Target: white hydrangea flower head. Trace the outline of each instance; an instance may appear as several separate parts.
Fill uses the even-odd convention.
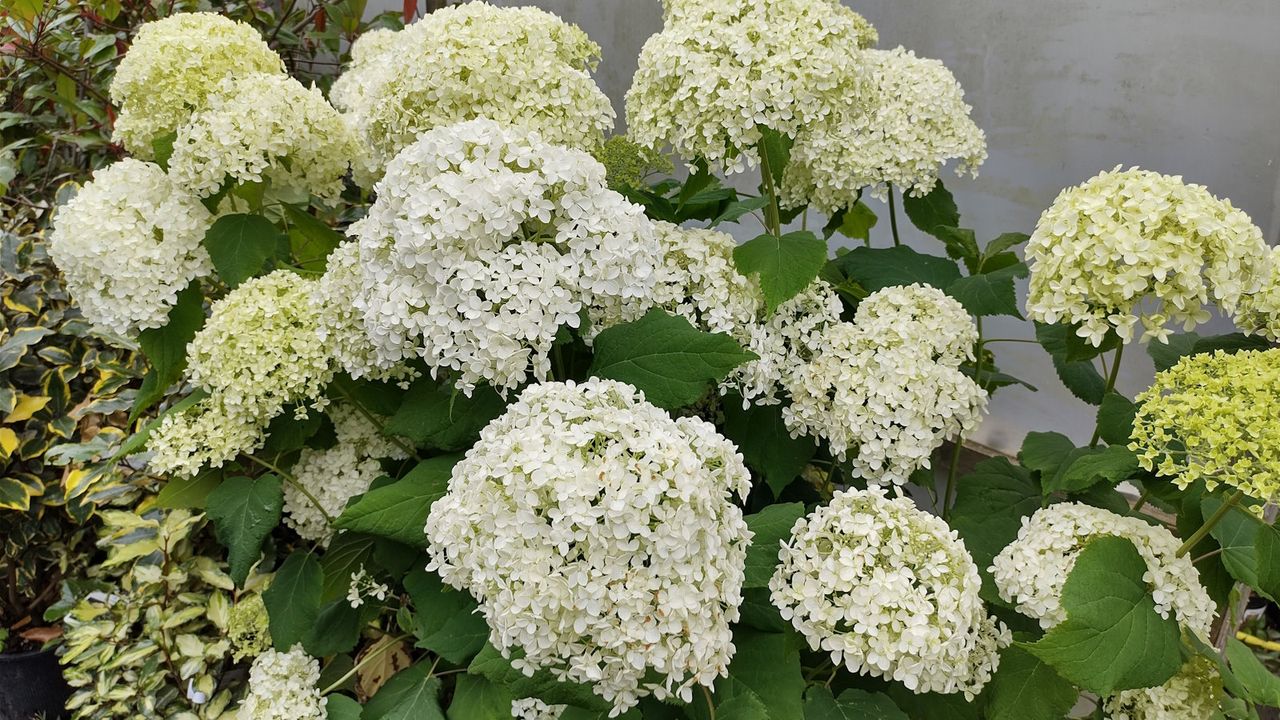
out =
[[[584,312],[590,322],[587,339],[605,325],[636,319],[651,305],[662,257],[660,245],[642,209],[605,187],[605,169],[585,152],[547,143],[537,134],[482,119],[431,130],[393,159],[377,188],[378,198],[365,218],[353,224],[349,234],[358,239],[363,291],[354,300],[380,365],[390,365],[418,355],[432,368],[457,371],[457,385],[468,393],[482,380],[505,392],[531,379],[545,380],[551,367],[548,355],[560,326],[578,327]]]
[[[769,584],[772,601],[815,650],[829,652],[835,665],[844,664],[851,672],[902,682],[911,692],[963,693],[969,699],[979,693],[999,665],[999,650],[1012,642],[1010,631],[986,613],[979,593],[982,582],[975,564],[955,531],[939,518],[917,508],[908,497],[889,498],[881,488],[838,491],[829,504],[796,521],[790,540],[782,543],[778,567]]]
[[[319,88],[306,88],[292,77],[260,73],[224,80],[217,91],[208,98],[208,107],[196,113],[178,131],[169,165],[173,178],[203,197],[215,194],[228,177],[237,182],[270,182],[272,188],[288,192],[313,194],[328,202],[336,202],[344,187],[344,179],[357,152],[354,136],[338,112],[327,102]]]
[[[317,687],[320,676],[319,660],[310,657],[299,643],[286,652],[267,650],[255,659],[250,669],[248,691],[237,711],[238,716],[255,720],[325,720],[326,714],[327,698],[323,697]]]
[[[362,293],[363,283],[359,245],[357,241],[348,241],[341,244],[327,256],[325,273],[319,278],[315,286],[312,301],[320,316],[319,333],[321,341],[328,345],[339,367],[355,379],[367,377],[378,380],[408,380],[416,376],[415,370],[402,363],[384,362],[379,356],[366,331],[364,316],[351,302]]]
[[[384,474],[379,461],[384,458],[403,459],[408,456],[389,439],[382,435],[378,427],[355,408],[345,404],[330,406],[328,413],[335,427],[336,442],[332,447],[324,449],[304,448],[292,470],[296,483],[288,483],[283,487],[285,524],[297,532],[302,538],[327,544],[333,533],[326,517],[339,516],[352,498],[367,491],[373,482]],[[298,487],[306,488],[311,498]],[[312,499],[320,503],[318,509]]]
[[[837,107],[865,101],[866,91],[860,49],[875,42],[875,31],[864,18],[833,0],[680,0],[667,3],[663,30],[650,38],[642,49],[631,88],[626,95],[627,133],[641,145],[656,149],[671,148],[687,160],[704,157],[713,168],[737,173],[758,164],[757,148],[763,126],[793,138],[801,128],[821,121]]]
[[[1183,179],[1134,168],[1123,171],[1118,167],[1062,192],[1040,218],[1025,251],[1031,268],[1027,311],[1032,319],[1048,323],[1064,322],[1079,325],[1078,334],[1098,346],[1113,328],[1126,343],[1132,339],[1136,325],[1142,324],[1141,340],[1167,340],[1169,323],[1178,323],[1188,331],[1211,317],[1207,304],[1213,301],[1226,315],[1236,312],[1244,297],[1259,290],[1267,269],[1268,246],[1259,228],[1229,201],[1216,198],[1203,186],[1183,183]]]
[[[567,706],[563,705],[550,705],[537,698],[513,699],[511,709],[511,717],[516,720],[559,720]]]
[[[721,392],[737,391],[747,403],[775,404],[785,376],[791,375],[808,360],[817,337],[826,326],[840,322],[841,302],[833,289],[820,280],[769,314],[757,278],[741,275],[731,257],[737,243],[730,235],[714,230],[683,228],[664,222],[654,223],[665,254],[659,284],[654,293],[654,304],[685,318],[704,331],[728,334],[746,349],[758,354],[760,358],[736,367],[720,384]]]
[[[537,132],[548,142],[588,150],[603,142],[605,131],[613,127],[614,112],[607,98],[591,78],[601,51],[581,29],[548,12],[533,7],[495,7],[483,2],[469,2],[435,11],[395,34],[394,40],[382,37],[345,72],[338,94],[368,156],[360,173],[362,184],[378,178],[389,161],[426,131],[481,117]]]
[[[1082,550],[1092,538],[1114,536],[1131,540],[1147,565],[1145,579],[1151,586],[1157,612],[1167,618],[1171,611],[1182,625],[1207,639],[1215,614],[1215,605],[1200,582],[1198,572],[1188,556],[1176,557],[1181,541],[1164,528],[1153,526],[1139,518],[1122,516],[1103,509],[1079,503],[1056,503],[1024,519],[1018,537],[995,557],[991,570],[1000,596],[1024,614],[1038,620],[1043,628],[1050,629],[1067,618],[1061,603],[1062,589]]]
[[[964,102],[964,91],[950,71],[939,61],[918,56],[901,47],[890,50],[867,49],[862,56],[875,97],[871,104],[852,104],[828,115],[824,120],[801,129],[793,146],[782,186],[783,204],[797,207],[807,202],[828,215],[857,202],[861,189],[868,188],[873,196],[885,198],[889,184],[913,196],[927,195],[936,185],[941,167],[950,160],[957,159],[956,174],[974,174],[987,157],[985,133],[970,118],[971,106]]]
[[[317,405],[323,405],[322,392],[335,373],[330,351],[318,334],[319,313],[309,300],[315,283],[285,270],[249,280],[212,305],[209,319],[187,347],[189,381],[210,394],[186,412],[165,415],[149,444],[155,452],[150,464],[159,471],[189,476],[206,464],[217,467],[241,452],[250,452],[263,444],[266,426],[289,405],[315,400]]]
[[[854,473],[873,484],[906,483],[914,470],[929,467],[932,453],[947,440],[966,436],[979,426],[988,400],[987,392],[958,367],[971,357],[977,333],[971,318],[955,300],[926,285],[883,288],[862,301],[852,322],[829,325],[817,340],[812,360],[791,375],[786,383],[793,402],[783,410],[784,421],[791,433],[826,440],[832,453],[850,462]]]
[[[400,35],[399,31],[388,28],[376,28],[367,31],[358,36],[350,48],[350,62],[347,67],[334,81],[330,88],[329,99],[333,106],[344,113],[353,112],[362,105],[370,83],[375,77],[369,70],[370,66],[385,56],[394,54]]]
[[[112,101],[121,108],[114,124],[113,138],[134,156],[146,159],[154,157],[153,142],[179,129],[193,113],[206,109],[209,97],[224,79],[255,73],[284,74],[283,62],[253,27],[210,12],[178,14],[141,25],[130,48],[118,65],[109,91]]]
[[[1188,660],[1174,677],[1159,687],[1120,691],[1104,701],[1105,717],[1109,720],[1189,720],[1222,716],[1217,712],[1224,697],[1222,680],[1213,661],[1201,655],[1197,655]]]
[[[635,705],[642,696],[691,698],[694,684],[710,685],[725,673],[734,649],[730,624],[738,619],[746,549],[751,536],[734,498],[746,498],[751,480],[740,453],[708,423],[696,418],[673,419],[629,385],[595,378],[579,384],[551,382],[528,387],[503,415],[485,427],[478,442],[455,467],[445,496],[433,504],[426,526],[430,565],[447,583],[474,595],[490,627],[490,642],[528,674],[544,668],[560,679],[593,684],[593,691],[613,704],[613,717]]]
[[[1236,322],[1245,333],[1261,335],[1274,343],[1280,343],[1280,247],[1272,247],[1269,252],[1266,272],[1262,274],[1262,280],[1257,291],[1242,298],[1239,310],[1236,316]]]
[[[87,319],[96,326],[126,337],[135,337],[140,330],[163,327],[180,292],[193,280],[209,274],[213,268],[202,241],[214,218],[197,199],[173,182],[158,165],[133,159],[123,159],[95,172],[93,178],[55,215],[49,250]]]

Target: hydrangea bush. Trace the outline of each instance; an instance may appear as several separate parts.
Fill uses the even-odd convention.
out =
[[[630,136],[606,138],[615,112],[590,76],[600,51],[581,30],[542,10],[468,3],[362,37],[327,95],[290,77],[253,32],[215,15],[187,14],[146,28],[117,75],[118,138],[133,155],[104,169],[56,215],[51,249],[93,323],[139,346],[150,366],[132,409],[139,421],[117,455],[168,483],[133,522],[147,528],[209,529],[226,556],[176,565],[134,536],[106,562],[132,562],[114,597],[66,591],[79,638],[62,657],[79,686],[76,718],[124,718],[133,710],[107,687],[127,660],[85,656],[110,629],[94,617],[122,618],[121,637],[191,626],[200,634],[171,638],[189,665],[139,650],[164,675],[149,717],[267,720],[334,718],[804,720],[850,717],[1056,720],[1084,712],[1117,719],[1251,717],[1280,692],[1233,637],[1242,596],[1280,597],[1272,557],[1280,538],[1265,504],[1278,499],[1276,302],[1280,261],[1245,214],[1196,185],[1138,170],[1106,173],[1062,194],[1033,230],[978,241],[940,178],[947,162],[968,173],[985,160],[987,144],[956,79],[942,64],[900,48],[883,52],[867,20],[833,0],[666,0],[663,30],[646,43],[626,105]],[[1058,432],[1030,432],[1017,458],[991,458],[963,471],[962,449],[998,392],[1035,391],[998,367],[1001,342],[983,332],[986,318],[1021,315],[1014,283],[1030,275],[1029,326],[1068,389],[1099,409],[1096,433],[1083,447]],[[1116,388],[1117,371],[1137,324],[1162,375],[1132,401]],[[213,586],[166,622],[126,603],[180,586],[189,565]],[[1240,319],[1242,333],[1217,337],[1189,332],[1215,307]],[[757,193],[727,187],[720,174],[758,172]],[[887,232],[861,196],[889,199]],[[898,199],[923,250],[903,246]],[[689,172],[652,174],[669,156]],[[739,245],[729,228],[757,236]]]

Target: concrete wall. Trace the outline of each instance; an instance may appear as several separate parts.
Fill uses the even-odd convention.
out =
[[[976,228],[984,240],[1004,231],[1030,231],[1040,213],[1061,189],[1117,165],[1138,165],[1203,184],[1248,212],[1273,244],[1280,238],[1280,2],[1273,0],[1225,0],[1213,4],[1190,0],[870,0],[851,4],[878,26],[882,47],[901,45],[946,62],[966,89],[977,122],[987,131],[990,156],[978,179],[946,180],[959,202],[964,224]],[[1003,344],[997,348],[1000,367],[1039,386],[1039,393],[1007,388],[998,394],[977,440],[1004,450],[1016,450],[1028,429],[1058,429],[1084,442],[1093,428],[1093,408],[1075,399],[1061,386],[1044,352],[1035,345]],[[623,117],[622,100],[644,40],[662,25],[658,0],[533,0],[536,4],[582,26],[605,50],[598,79]],[[1120,388],[1130,395],[1148,386],[1153,369],[1144,352],[1131,347],[1121,375]],[[987,324],[989,337],[1032,337],[1030,324],[999,318]],[[401,7],[395,0],[372,0],[371,11]],[[912,242],[922,249],[938,247],[927,238],[915,237]],[[498,0],[497,4],[531,4]]]

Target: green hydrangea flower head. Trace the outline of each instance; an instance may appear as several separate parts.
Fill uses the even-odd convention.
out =
[[[1218,352],[1184,357],[1177,365],[1157,375],[1153,386],[1137,397],[1139,405],[1130,445],[1145,468],[1171,478],[1181,488],[1203,479],[1210,490],[1221,484],[1235,488],[1258,500],[1280,501],[1280,349],[1262,351]]]
[[[236,662],[249,658],[254,658],[271,647],[271,638],[269,630],[269,617],[261,596],[255,593],[243,598],[231,608],[227,629],[227,638],[231,645],[232,652]]]

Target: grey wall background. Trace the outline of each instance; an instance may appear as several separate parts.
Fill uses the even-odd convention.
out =
[[[1274,245],[1280,238],[1280,2],[1273,0],[1007,0],[865,0],[851,5],[878,26],[882,47],[901,45],[946,62],[965,88],[977,122],[987,132],[990,157],[977,179],[945,178],[960,206],[963,224],[975,228],[983,240],[1005,231],[1030,232],[1040,213],[1062,189],[1117,165],[1137,165],[1202,184],[1249,213]],[[1001,344],[995,348],[1001,367],[1041,388],[1037,393],[1015,388],[1000,391],[976,440],[1005,451],[1016,451],[1028,429],[1057,429],[1085,442],[1093,429],[1093,408],[1073,398],[1059,383],[1046,354],[1035,345]],[[498,5],[534,4],[582,26],[605,53],[597,77],[624,122],[623,98],[644,41],[662,25],[659,0],[495,0]],[[1144,351],[1130,347],[1120,376],[1120,390],[1132,395],[1149,385],[1153,369]],[[1031,338],[1031,324],[1003,318],[987,323],[990,337]],[[396,0],[372,0],[370,12],[400,8]],[[887,209],[877,206],[882,218],[878,243],[887,241]],[[916,235],[911,242],[927,249],[933,241]]]

